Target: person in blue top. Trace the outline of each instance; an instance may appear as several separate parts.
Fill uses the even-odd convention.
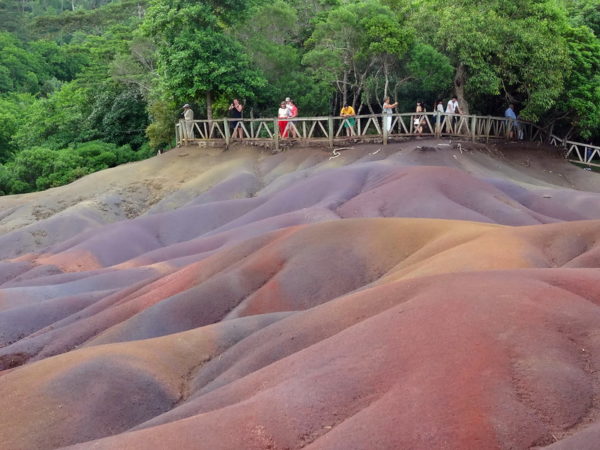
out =
[[[514,105],[510,104],[508,108],[506,110],[504,115],[508,120],[509,134],[509,138],[512,139],[514,138],[514,131],[516,127],[516,123],[517,117],[514,111]]]

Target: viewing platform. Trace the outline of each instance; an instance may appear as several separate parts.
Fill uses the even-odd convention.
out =
[[[545,143],[564,149],[564,157],[573,162],[600,167],[600,147],[566,140],[555,135],[550,131],[531,122],[519,120],[515,121],[504,117],[432,113],[401,113],[390,115],[357,115],[353,117],[354,125],[350,127],[349,118],[339,116],[297,117],[287,120],[283,134],[279,128],[280,118],[248,118],[234,119],[228,118],[208,120],[179,121],[175,128],[177,145],[221,146],[228,147],[234,142],[240,142],[268,147],[276,151],[298,144],[303,145],[321,145],[332,149],[336,146],[365,142],[377,142],[386,145],[395,139],[420,137],[449,138],[487,142],[491,139],[516,140]],[[386,119],[392,119],[388,129],[384,124]]]

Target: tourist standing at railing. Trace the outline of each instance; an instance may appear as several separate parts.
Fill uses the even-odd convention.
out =
[[[444,113],[444,109],[442,100],[438,100],[436,104],[435,112],[438,113],[442,114]]]
[[[442,115],[444,114],[444,110],[443,101],[439,99],[436,103],[435,109],[436,115],[436,132],[440,132],[440,126],[442,119]]]
[[[383,124],[385,131],[389,133],[392,127],[392,119],[393,109],[399,104],[396,102],[392,104],[389,97],[385,97],[382,109],[383,119]]]
[[[416,108],[415,112],[418,114],[414,116],[414,124],[415,130],[419,135],[422,134],[423,130],[423,126],[425,125],[426,121],[425,117],[423,114],[419,114],[419,113],[423,113],[427,112],[422,102],[417,102]]]
[[[194,123],[193,124],[194,117],[194,113],[189,104],[185,104],[183,107],[184,125],[183,131],[185,140],[189,140],[194,139],[194,129],[193,131]]]
[[[504,116],[507,118],[508,136],[511,139],[515,138],[514,137],[514,131],[516,127],[517,116],[516,115],[514,111],[514,105],[512,104],[511,103],[505,111]]]
[[[446,113],[453,114],[459,114],[459,104],[456,96],[453,96],[448,102],[446,109]]]
[[[447,126],[451,134],[452,132],[457,120],[456,114],[460,114],[460,110],[458,101],[456,96],[453,96],[448,102],[446,109],[446,114],[451,114],[454,116],[447,120]]]
[[[278,123],[280,134],[283,138],[287,138],[287,129],[289,114],[289,109],[288,109],[285,101],[282,101],[279,108],[278,113],[278,119],[279,119]]]
[[[242,119],[243,106],[236,97],[228,108],[230,117],[234,119]],[[232,137],[234,138],[239,137],[240,139],[243,138],[243,129],[239,124],[239,120],[234,120],[230,122],[230,126],[232,131]]]
[[[521,118],[520,113],[518,116],[517,114],[517,119],[515,122],[516,131],[518,140],[524,140],[524,134],[523,125],[521,122]]]
[[[286,106],[288,110],[288,115],[291,120],[289,121],[287,126],[289,131],[292,138],[298,138],[297,130],[294,119],[298,116],[298,109],[294,103],[293,100],[288,97],[286,99]]]
[[[344,118],[343,125],[346,131],[347,136],[354,136],[355,116],[355,112],[354,108],[346,103],[343,107],[340,112],[340,116]]]

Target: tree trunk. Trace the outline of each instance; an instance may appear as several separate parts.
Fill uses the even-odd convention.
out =
[[[358,102],[360,102],[360,104],[359,108],[362,107],[363,103],[361,99],[362,87],[358,87],[358,88],[353,98],[352,106],[355,111],[358,111],[356,108],[357,101]],[[359,114],[358,112],[356,113]]]
[[[207,119],[212,122],[213,115],[212,106],[213,108],[212,101],[212,93],[209,89],[206,93],[206,101]]]
[[[373,109],[370,100],[367,104],[368,109],[371,114],[374,115],[376,114]]]
[[[384,74],[385,78],[384,91],[384,100],[387,96],[388,97],[389,77],[387,64],[384,61]]]
[[[469,114],[469,105],[465,97],[464,91],[464,87],[466,80],[466,73],[464,65],[461,62],[456,70],[454,81],[454,89],[458,100],[460,112],[463,114]]]
[[[347,91],[348,77],[348,72],[349,71],[345,70],[343,76],[343,82],[342,101],[342,106],[348,105],[347,104],[347,95],[348,89]]]

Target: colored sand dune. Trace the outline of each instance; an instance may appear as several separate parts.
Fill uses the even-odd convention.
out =
[[[490,146],[424,140],[386,146],[359,146],[334,158],[322,149],[294,149],[274,155],[243,147],[228,150],[182,148],[149,160],[93,174],[72,184],[44,192],[0,198],[0,436],[1,448],[186,449],[595,449],[600,441],[600,176],[570,165],[546,147]]]

